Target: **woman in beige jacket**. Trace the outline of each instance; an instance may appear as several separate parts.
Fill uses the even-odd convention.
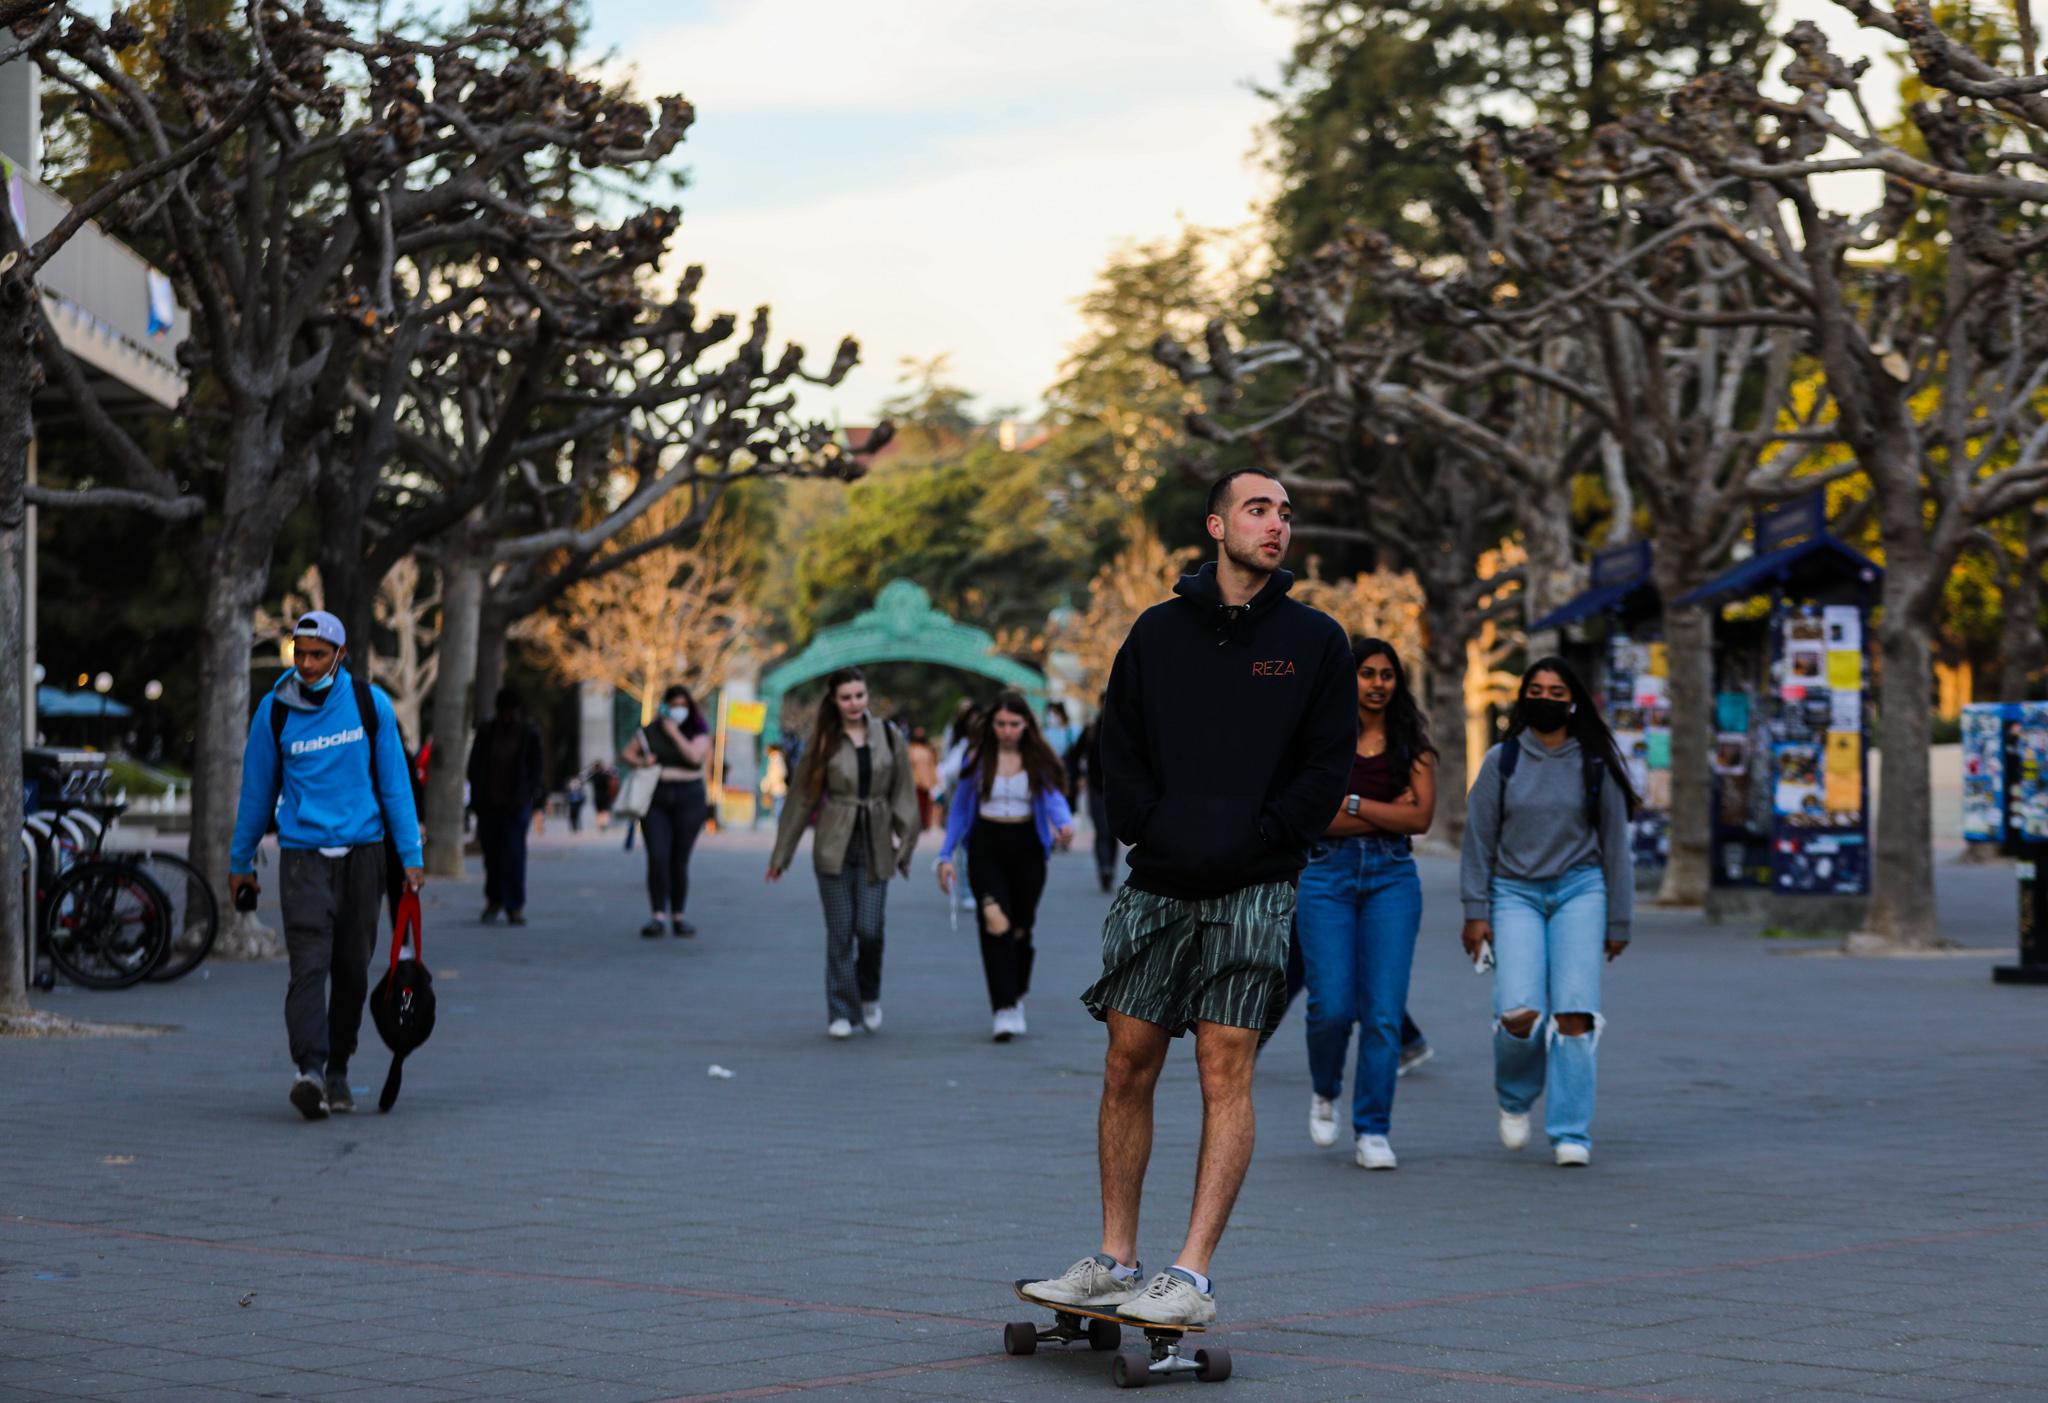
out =
[[[881,1025],[880,991],[887,884],[892,872],[907,876],[919,829],[915,788],[907,743],[897,727],[870,714],[867,684],[860,669],[848,667],[828,676],[810,741],[805,748],[778,826],[766,880],[777,883],[788,867],[804,831],[815,812],[814,863],[825,915],[828,1035],[836,1039],[850,1038],[856,1020],[871,1033]]]

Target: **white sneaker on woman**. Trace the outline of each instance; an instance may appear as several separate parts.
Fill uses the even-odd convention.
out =
[[[1370,1170],[1392,1170],[1397,1168],[1397,1160],[1387,1136],[1373,1135],[1359,1135],[1356,1140],[1355,1161],[1359,1167]]]
[[[1583,1167],[1590,1165],[1590,1147],[1572,1142],[1557,1142],[1554,1147],[1554,1157],[1556,1165],[1560,1167]]]
[[[1502,1110],[1499,1114],[1499,1138],[1504,1147],[1511,1151],[1520,1151],[1528,1144],[1530,1132],[1530,1116],[1525,1113],[1518,1114]]]
[[[883,1021],[883,1015],[881,1005],[877,1002],[870,1002],[862,1004],[862,1025],[870,1034],[878,1031]]]
[[[1014,1034],[1014,1008],[1006,1007],[994,1011],[992,1022],[992,1040],[999,1043],[1007,1043]]]
[[[1313,1143],[1323,1148],[1336,1144],[1338,1136],[1335,1104],[1333,1099],[1312,1095],[1309,1123],[1309,1131]]]
[[[850,1020],[843,1018],[834,1018],[828,1025],[827,1033],[830,1038],[838,1040],[851,1038],[853,1029]]]

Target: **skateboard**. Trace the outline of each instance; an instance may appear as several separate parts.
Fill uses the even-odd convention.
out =
[[[1055,1342],[1065,1345],[1085,1339],[1093,1351],[1118,1351],[1124,1326],[1142,1329],[1150,1348],[1149,1359],[1117,1353],[1110,1375],[1117,1387],[1136,1388],[1153,1381],[1189,1374],[1204,1382],[1221,1382],[1231,1375],[1231,1360],[1228,1348],[1216,1343],[1194,1351],[1191,1359],[1181,1353],[1184,1335],[1204,1333],[1206,1327],[1154,1325],[1125,1318],[1117,1314],[1040,1300],[1025,1293],[1030,1280],[1015,1281],[1016,1296],[1027,1303],[1054,1312],[1054,1323],[1044,1329],[1029,1321],[1012,1322],[1003,1327],[1004,1352],[1014,1355],[1032,1355],[1040,1343]]]

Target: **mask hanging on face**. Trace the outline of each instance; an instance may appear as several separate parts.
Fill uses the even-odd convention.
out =
[[[679,727],[687,721],[691,713],[691,708],[686,705],[674,705],[666,708],[665,714],[670,721]]]

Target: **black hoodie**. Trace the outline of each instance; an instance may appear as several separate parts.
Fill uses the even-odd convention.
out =
[[[1103,776],[1112,829],[1132,847],[1130,884],[1141,891],[1188,900],[1218,896],[1250,886],[1297,879],[1310,843],[1324,832],[1342,803],[1356,741],[1356,691],[1347,636],[1332,617],[1287,597],[1293,576],[1278,570],[1248,606],[1224,606],[1211,562],[1178,582],[1174,598],[1141,614],[1116,657],[1105,701],[1101,734]]]

